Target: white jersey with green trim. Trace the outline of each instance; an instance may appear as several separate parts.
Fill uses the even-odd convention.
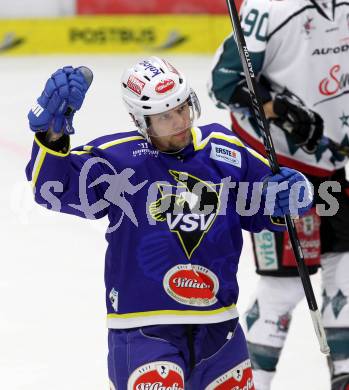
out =
[[[323,0],[246,0],[241,10],[242,24],[247,45],[256,74],[265,76],[270,83],[274,92],[281,92],[285,87],[301,98],[309,108],[319,113],[324,120],[324,135],[344,146],[349,144],[348,132],[349,128],[349,1]],[[262,143],[261,135],[251,118],[246,112],[236,111],[229,100],[238,82],[243,78],[242,69],[232,34],[224,42],[215,55],[210,88],[213,99],[234,111],[233,116],[234,125],[239,136],[256,148]],[[281,161],[309,173],[324,176],[345,166],[347,159],[342,156],[335,155],[323,146],[314,154],[308,154],[294,144],[291,138],[272,123],[271,132],[277,153],[281,157]]]

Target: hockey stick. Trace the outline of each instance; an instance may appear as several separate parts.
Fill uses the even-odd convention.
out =
[[[327,137],[322,137],[322,139],[320,141],[320,145],[324,145],[325,146],[331,151],[334,153],[337,153],[343,156],[349,157],[349,146],[344,146],[339,144]]]
[[[250,55],[245,40],[236,6],[234,0],[226,0],[237,45],[252,103],[254,116],[263,135],[263,139],[267,157],[273,174],[280,172],[280,168],[277,159],[267,120],[259,97],[257,93],[256,86],[255,76],[250,58]],[[291,243],[296,260],[299,274],[302,282],[304,291],[312,318],[313,324],[319,343],[321,352],[328,355],[330,351],[327,341],[326,336],[319,311],[307,268],[304,261],[304,257],[296,231],[295,224],[290,215],[285,215],[286,223]]]

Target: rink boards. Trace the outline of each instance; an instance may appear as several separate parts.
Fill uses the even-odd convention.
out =
[[[228,15],[211,15],[205,14],[203,15],[129,15],[107,16],[83,16],[54,19],[48,19],[4,20],[0,21],[0,55],[9,55],[54,54],[78,54],[131,53],[161,51],[175,53],[206,54],[213,53],[224,39],[231,31],[231,26]]]

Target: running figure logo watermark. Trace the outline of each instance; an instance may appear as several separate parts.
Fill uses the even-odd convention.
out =
[[[96,219],[96,214],[108,208],[110,204],[117,206],[122,210],[122,214],[116,224],[107,228],[107,233],[110,233],[116,230],[121,224],[125,215],[129,218],[134,225],[138,227],[138,221],[131,205],[126,198],[125,194],[133,195],[141,189],[148,181],[148,179],[134,186],[130,181],[130,178],[134,175],[135,171],[131,168],[127,168],[118,173],[112,165],[107,160],[97,157],[89,160],[83,165],[79,178],[79,195],[80,203],[79,205],[71,204],[69,206],[83,212],[86,218],[92,219]],[[91,188],[105,182],[109,185],[105,192],[103,198],[92,204],[89,203],[87,188]],[[88,180],[88,175],[94,164],[104,164],[108,166],[112,172],[112,174],[102,174],[100,176],[87,186]]]
[[[59,181],[45,181],[40,188],[35,188],[43,200],[42,205],[56,211],[62,211],[62,206],[73,208],[82,216],[90,220],[98,219],[108,214],[111,207],[117,207],[120,211],[118,221],[112,220],[106,233],[111,233],[118,229],[126,216],[134,225],[138,228],[138,219],[147,217],[150,225],[165,222],[171,232],[176,234],[188,259],[190,259],[193,253],[212,226],[218,215],[226,215],[227,209],[233,207],[239,216],[251,216],[263,210],[263,215],[273,215],[276,200],[278,192],[287,190],[289,183],[285,182],[280,184],[271,183],[267,190],[264,199],[261,193],[264,183],[235,182],[229,177],[223,178],[218,184],[203,180],[188,173],[171,170],[167,171],[176,184],[158,180],[151,182],[138,178],[135,170],[131,168],[125,168],[119,172],[104,158],[94,157],[86,161],[80,170],[78,185],[75,196],[75,203],[62,204],[62,199],[54,193],[65,192],[65,184]],[[341,192],[341,186],[339,182],[333,181],[326,181],[320,185],[317,191],[320,198],[326,202],[316,204],[316,213],[320,216],[331,216],[336,214],[339,208],[339,204],[333,193]],[[289,187],[290,207],[291,216],[297,216],[300,208],[306,206],[312,200],[301,195],[305,186],[311,186],[308,182],[303,183],[298,182]],[[134,206],[144,202],[144,209],[136,208],[141,215],[136,215]],[[136,204],[132,198],[142,189],[142,195]],[[231,191],[235,192],[235,204],[230,204]]]

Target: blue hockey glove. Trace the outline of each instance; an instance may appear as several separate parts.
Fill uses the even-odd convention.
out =
[[[45,131],[52,127],[53,131],[58,133],[63,129],[65,134],[73,134],[74,130],[72,122],[75,111],[80,109],[87,91],[92,81],[92,72],[86,67],[75,68],[68,66],[56,71],[47,82],[41,95],[37,100],[37,104],[30,111],[28,116],[30,127],[34,132]],[[90,73],[86,76],[86,70]]]
[[[313,199],[313,186],[303,174],[293,169],[282,167],[279,173],[274,175],[268,176],[264,179],[263,194],[265,201],[265,207],[266,213],[274,217],[281,217],[288,214],[294,217],[303,215],[311,208]]]

